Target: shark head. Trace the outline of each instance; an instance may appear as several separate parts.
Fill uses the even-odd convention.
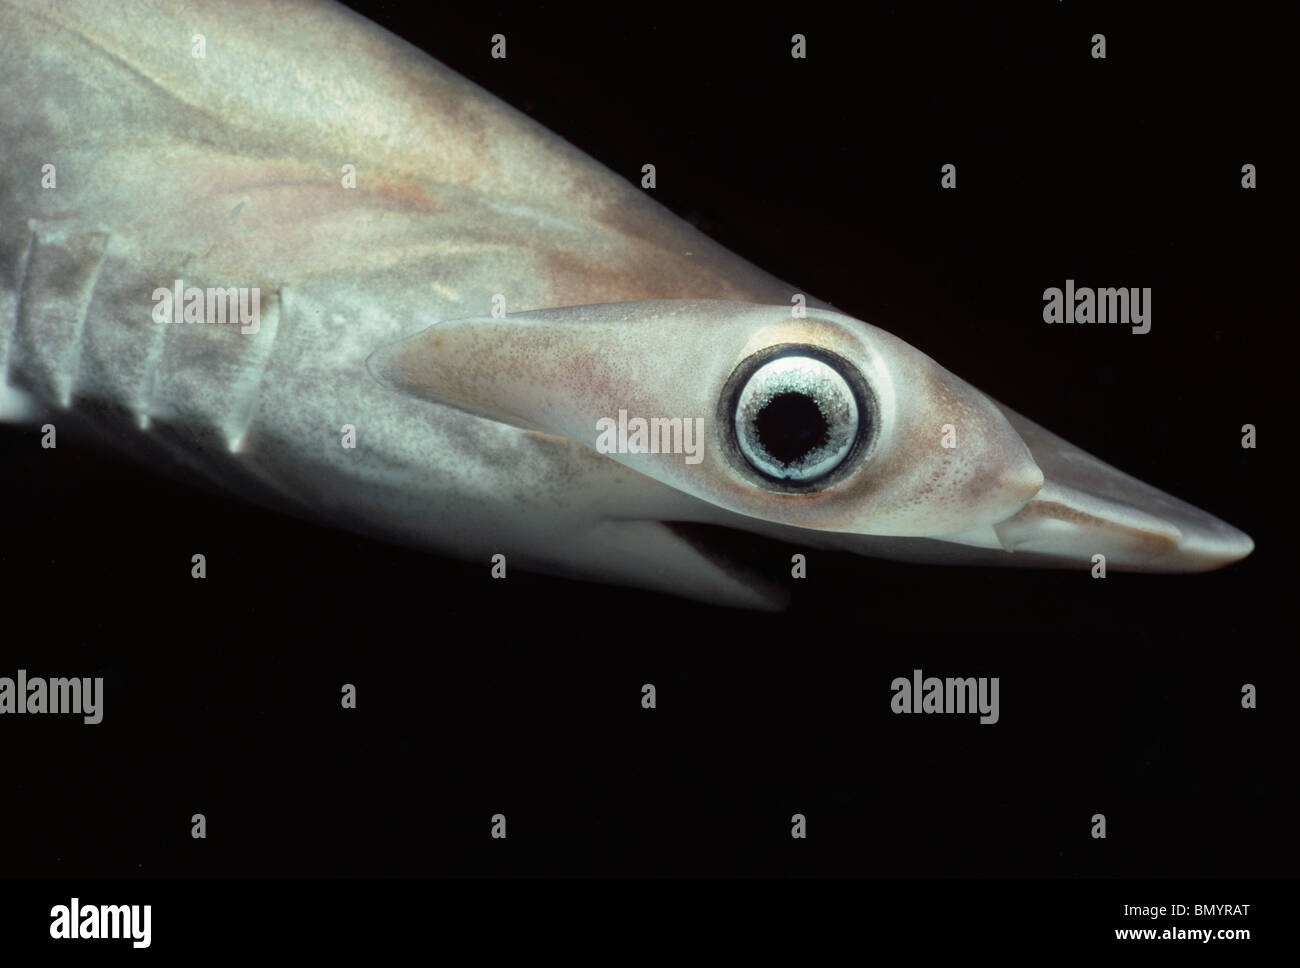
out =
[[[1103,555],[1108,568],[1155,572],[1204,572],[1241,559],[1254,548],[1250,538],[1230,525],[1113,468],[1011,411],[893,334],[833,310],[707,300],[660,300],[580,306],[443,322],[376,352],[368,362],[373,376],[398,391],[512,426],[564,438],[695,500],[691,521],[804,544],[908,561],[1088,569]],[[629,505],[619,513],[635,521],[643,510]]]

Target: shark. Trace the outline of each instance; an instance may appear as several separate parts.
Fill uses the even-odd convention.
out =
[[[99,437],[138,460],[285,513],[451,557],[645,589],[736,608],[782,608],[789,591],[736,553],[729,534],[898,561],[987,566],[1091,568],[1170,573],[1214,570],[1249,555],[1254,542],[1238,529],[1101,461],[998,402],[887,330],[845,314],[726,250],[624,178],[400,38],[334,2],[120,2],[108,13],[97,0],[0,0],[0,156],[0,416]]]

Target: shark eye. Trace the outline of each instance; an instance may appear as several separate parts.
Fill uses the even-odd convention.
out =
[[[828,361],[818,356],[792,352],[764,361],[748,374],[735,397],[734,418],[735,443],[748,465],[765,477],[787,485],[803,485],[824,478],[840,467],[859,441],[861,420],[858,398],[848,380]]]

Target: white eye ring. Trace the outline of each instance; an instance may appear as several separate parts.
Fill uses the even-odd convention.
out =
[[[858,405],[850,385],[835,368],[812,356],[789,355],[773,359],[757,368],[748,378],[737,399],[734,416],[735,439],[742,454],[755,470],[779,481],[804,484],[829,474],[844,461],[857,439],[859,427]]]

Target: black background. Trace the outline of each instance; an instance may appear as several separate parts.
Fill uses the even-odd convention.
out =
[[[177,484],[71,438],[45,452],[33,428],[0,427],[1,674],[105,676],[105,723],[90,728],[69,717],[10,717],[0,724],[5,838],[0,874],[405,873],[1277,874],[1297,871],[1294,776],[1293,487],[1293,239],[1280,191],[1293,172],[1279,28],[1234,5],[1232,18],[1181,7],[1149,23],[1093,4],[1043,3],[998,15],[865,6],[849,19],[796,6],[783,13],[630,5],[579,14],[554,7],[352,5],[635,182],[645,162],[657,165],[656,198],[735,252],[839,309],[892,331],[984,391],[1101,458],[1244,529],[1259,546],[1248,560],[1211,575],[1164,576],[926,567],[817,553],[786,614],[748,614],[630,590],[523,575],[491,582],[486,564],[446,561],[267,513]],[[1153,288],[1153,330],[1139,339],[1122,327],[1048,327],[1041,319],[1043,289],[1065,282]],[[1001,677],[1001,722],[890,714],[890,680],[917,668],[933,675]],[[958,165],[958,191],[939,190],[939,167]],[[359,709],[339,709],[343,682],[358,685]],[[791,813],[808,815],[808,840],[790,839]],[[208,555],[208,580],[188,577],[194,551]],[[509,816],[506,842],[488,837],[494,812]],[[789,57],[791,33],[808,35],[808,59]],[[508,35],[508,59],[488,57],[494,32]],[[207,815],[208,840],[190,839],[192,813]],[[1259,709],[1240,708],[1244,682],[1259,687]],[[1240,448],[1242,424],[1258,426],[1259,449]],[[657,684],[658,709],[639,708],[644,682]],[[1259,189],[1242,190],[1240,166],[1257,165]],[[1107,35],[1107,60],[1089,57],[1093,32]],[[1109,821],[1106,841],[1089,836],[1095,812]],[[791,550],[772,544],[764,550],[779,567]]]

